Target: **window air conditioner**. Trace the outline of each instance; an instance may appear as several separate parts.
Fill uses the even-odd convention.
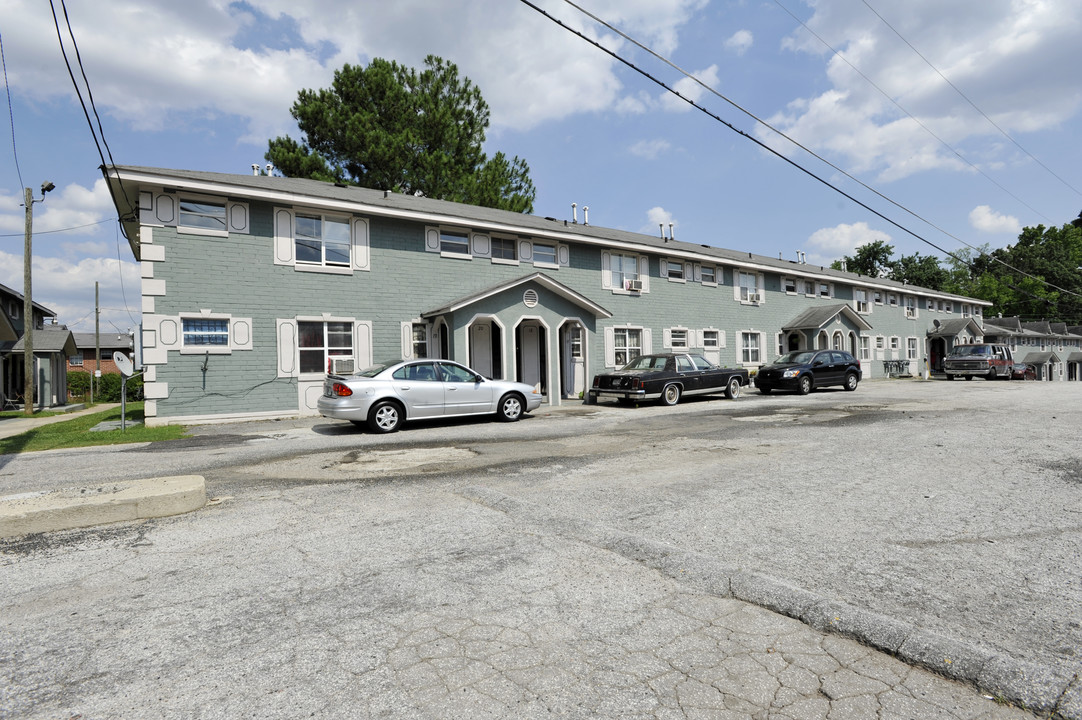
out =
[[[760,293],[749,293],[746,300],[750,303],[760,303]]]
[[[354,359],[347,357],[332,357],[330,360],[330,372],[333,374],[352,374],[354,371]]]
[[[625,289],[632,292],[641,292],[643,288],[641,280],[629,280],[625,282]]]

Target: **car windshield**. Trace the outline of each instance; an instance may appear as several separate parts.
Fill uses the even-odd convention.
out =
[[[986,345],[979,345],[977,346],[957,346],[953,348],[950,354],[952,356],[985,355],[989,355],[991,348]]]
[[[632,360],[621,369],[627,371],[658,370],[664,369],[669,358],[662,356],[640,356]]]
[[[778,364],[805,364],[809,363],[814,355],[814,353],[802,351],[800,352],[792,352],[779,356],[775,362]]]

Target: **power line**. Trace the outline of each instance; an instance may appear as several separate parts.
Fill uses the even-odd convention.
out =
[[[82,225],[45,231],[34,231],[34,236],[62,233],[69,232],[114,221],[110,219],[89,223]],[[0,238],[11,237],[22,237],[24,233],[12,233],[8,234],[0,234]]]
[[[960,96],[995,128],[998,132],[1065,186],[1077,194],[1082,195],[1080,191],[1048,167],[1039,159],[1031,153],[1001,127],[979,107],[923,54],[874,8],[866,0],[862,0],[869,10],[873,13],[908,46]]]
[[[972,264],[967,260],[937,245],[919,234],[880,212],[761,141],[736,127],[623,57],[580,32],[568,26],[529,0],[520,1],[551,21],[601,50],[629,68],[653,82],[698,110],[829,188],[902,231],[966,266],[972,268]],[[973,250],[1024,276],[1067,294],[1079,296],[1079,294],[1054,285],[1010,265],[993,255],[988,254],[939,228],[913,211],[884,195],[836,165],[823,158],[759,118],[672,62],[600,18],[570,0],[564,2],[676,70],[683,75],[795,145],[893,205]]]
[[[0,35],[0,62],[3,68],[5,91],[9,113],[12,147],[15,166],[19,180],[19,188],[25,187],[21,174],[18,157],[18,153],[16,145],[14,119],[12,104],[10,87],[6,65],[6,59],[3,52],[3,46],[2,35]]]

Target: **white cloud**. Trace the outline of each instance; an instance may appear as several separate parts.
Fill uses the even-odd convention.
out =
[[[739,30],[727,39],[724,44],[726,48],[733,51],[738,55],[742,55],[752,46],[754,41],[753,34],[747,30]]]
[[[891,238],[887,233],[870,228],[864,221],[852,224],[840,224],[831,228],[823,228],[816,231],[809,237],[808,244],[810,251],[807,258],[811,264],[826,265],[846,255],[852,256],[858,247],[875,241],[890,242]]]
[[[719,85],[718,66],[714,64],[705,69],[692,72],[693,78],[684,77],[677,81],[672,86],[680,95],[694,102],[698,102],[707,91],[702,84],[714,89]],[[679,97],[666,91],[659,98],[661,106],[666,110],[678,112],[686,112],[691,110],[692,106]]]
[[[989,205],[981,205],[973,209],[969,214],[969,221],[972,227],[985,233],[1008,233],[1016,235],[1021,232],[1022,228],[1021,224],[1017,218],[995,212]]]
[[[647,224],[638,230],[640,233],[648,235],[658,235],[663,234],[668,237],[670,232],[675,235],[676,231],[679,227],[679,223],[673,220],[672,213],[659,206],[651,207],[647,212]],[[671,231],[669,225],[672,224],[673,228]]]
[[[651,160],[657,159],[661,155],[668,152],[671,148],[671,143],[663,139],[656,139],[654,140],[643,140],[636,143],[629,148],[630,152],[636,156]]]
[[[769,121],[804,144],[839,155],[849,170],[877,173],[881,180],[893,180],[931,169],[967,170],[969,166],[928,131],[958,150],[966,141],[979,145],[1000,144],[996,156],[987,158],[983,151],[963,146],[961,154],[991,164],[1007,159],[1024,160],[983,116],[864,4],[816,2],[808,26],[846,59],[836,56],[804,28],[797,28],[784,44],[787,49],[824,58],[831,88],[817,96],[799,98]],[[903,7],[883,5],[880,12],[887,21],[1002,128],[1014,136],[1056,126],[1076,114],[1082,101],[1072,68],[1082,65],[1082,47],[1075,40],[1082,28],[1076,0],[1030,0],[1011,3],[943,3],[938,0],[912,0]],[[943,28],[965,26],[965,34],[943,32]],[[892,100],[919,119],[919,123],[906,115]],[[883,90],[878,91],[862,74]]]
[[[430,52],[455,63],[481,90],[492,111],[492,126],[523,129],[578,113],[630,107],[616,73],[617,62],[523,4],[513,3],[476,3],[469,0],[400,0],[394,3],[365,0],[333,7],[313,0],[250,0],[243,6],[206,0],[181,5],[163,0],[111,0],[108,13],[88,5],[72,8],[72,22],[99,109],[143,131],[182,126],[189,119],[220,115],[236,116],[248,122],[245,141],[259,144],[294,127],[288,111],[300,89],[329,87],[334,71],[346,63],[363,64],[378,56],[418,68]],[[39,99],[74,98],[67,71],[56,61],[57,41],[49,7],[33,0],[4,0],[5,44],[12,84],[21,93]],[[707,0],[599,0],[591,11],[666,55],[677,48],[679,30]],[[546,0],[544,9],[614,51],[624,49],[628,43],[561,2]],[[290,37],[258,36],[263,26]]]

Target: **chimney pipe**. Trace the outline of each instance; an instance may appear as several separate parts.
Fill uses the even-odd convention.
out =
[[[253,176],[257,176],[260,174],[259,171],[259,165],[257,164],[252,164],[251,167]]]
[[[669,224],[669,230],[670,240],[675,240],[674,229],[674,225],[671,221]]]
[[[583,223],[584,225],[588,225],[588,213],[589,207],[584,205],[583,207],[584,217]]]
[[[271,163],[267,163],[265,167],[267,176],[271,176],[273,168],[273,166]]]
[[[574,202],[570,205],[572,206],[573,221],[574,225],[578,223],[577,216],[577,203]]]
[[[666,240],[666,237],[664,231],[664,225],[663,223],[659,223],[659,227],[661,239]]]

